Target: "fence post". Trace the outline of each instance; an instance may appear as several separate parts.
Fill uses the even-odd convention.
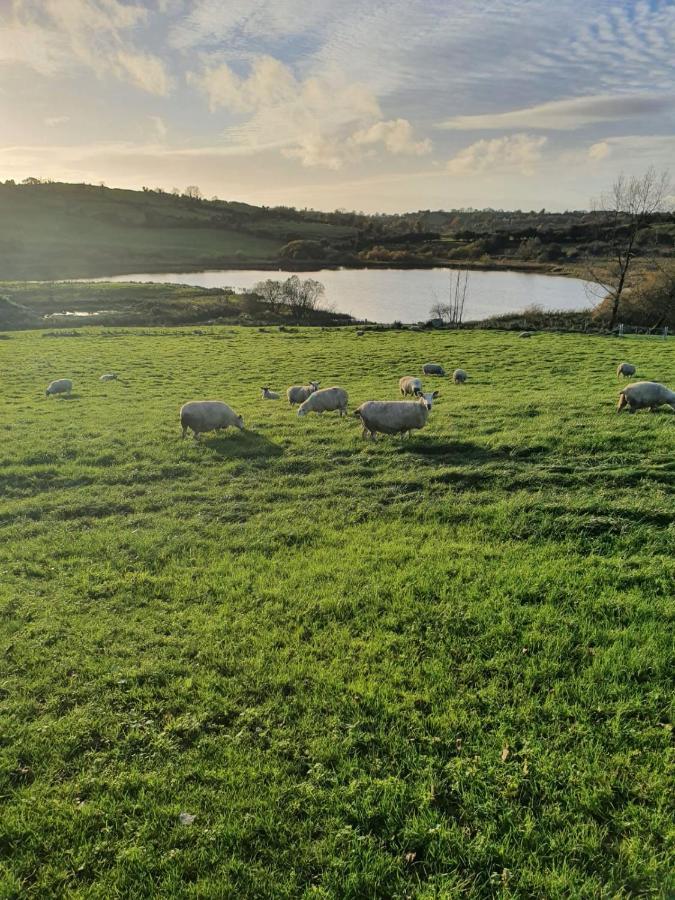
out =
[[[668,336],[668,326],[664,326],[663,333],[663,339],[666,340]]]
[[[622,322],[618,327],[618,336],[623,337],[624,335],[624,326]]]

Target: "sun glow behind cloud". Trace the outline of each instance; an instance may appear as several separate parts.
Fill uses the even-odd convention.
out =
[[[450,206],[583,206],[617,171],[647,164],[675,168],[675,5],[665,0],[619,4],[601,0],[561,0],[553,8],[548,0],[457,0],[451,7],[442,0],[345,0],[340,6],[326,0],[252,0],[238,5],[211,0],[16,0],[0,5],[0,108],[5,128],[0,153],[0,178],[32,175],[124,185],[200,183],[205,192],[262,202],[388,210]]]

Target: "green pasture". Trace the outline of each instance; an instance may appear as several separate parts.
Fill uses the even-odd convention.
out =
[[[82,331],[77,338],[18,331],[0,342],[0,897],[147,898],[597,898],[670,896],[673,884],[673,680],[675,413],[616,415],[618,361],[634,362],[640,377],[675,385],[675,342],[652,339],[466,331],[426,333],[222,328]],[[363,441],[358,420],[330,414],[299,419],[287,403],[259,400],[262,384],[278,390],[313,379],[348,389],[351,409],[366,399],[396,399],[399,376],[419,373],[426,360],[467,370],[468,384],[425,378],[440,393],[426,429],[404,440]],[[190,399],[223,399],[243,415],[248,430],[180,440],[178,406]],[[45,397],[46,384],[63,376],[75,381],[71,399]],[[98,382],[107,370],[120,372],[119,382]]]

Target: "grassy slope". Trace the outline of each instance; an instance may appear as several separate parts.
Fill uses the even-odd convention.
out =
[[[142,271],[176,271],[232,265],[265,265],[276,259],[280,249],[292,237],[337,240],[352,232],[347,228],[318,223],[289,221],[268,216],[262,210],[242,204],[196,204],[164,194],[94,188],[90,186],[63,184],[11,187],[0,185],[0,279],[48,279],[80,277]]]
[[[0,342],[3,390],[0,396],[2,503],[0,557],[2,706],[0,853],[6,896],[383,897],[592,897],[666,893],[668,886],[670,805],[667,769],[673,563],[673,413],[615,416],[615,363],[625,357],[639,364],[639,375],[673,382],[673,342],[543,335],[525,341],[501,333],[260,333],[222,328],[204,336],[165,332],[55,339],[28,333]],[[462,388],[444,381],[427,431],[407,441],[361,442],[357,421],[324,416],[298,420],[285,404],[258,401],[260,384],[281,388],[312,376],[348,387],[352,406],[369,397],[396,397],[396,378],[431,358],[467,368],[472,380]],[[194,397],[223,397],[244,414],[249,432],[179,441],[178,403]],[[52,377],[74,377],[74,399],[46,399],[41,390]],[[97,375],[118,368],[126,382],[101,385]],[[178,824],[181,810],[198,816],[191,827]]]

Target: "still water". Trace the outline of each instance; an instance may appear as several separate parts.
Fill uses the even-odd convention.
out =
[[[319,280],[325,287],[324,304],[360,319],[386,323],[398,320],[407,323],[429,319],[431,306],[437,302],[447,302],[450,282],[457,276],[452,270],[438,269],[345,269],[298,273],[299,277]],[[583,281],[579,279],[514,272],[471,271],[468,275],[464,321],[481,319],[491,315],[517,311],[534,304],[549,310],[571,310],[588,308],[590,304]],[[294,273],[285,271],[233,270],[212,270],[186,273],[145,273],[111,277],[97,280],[173,283],[210,287],[252,288],[258,281],[269,279],[284,279]]]

